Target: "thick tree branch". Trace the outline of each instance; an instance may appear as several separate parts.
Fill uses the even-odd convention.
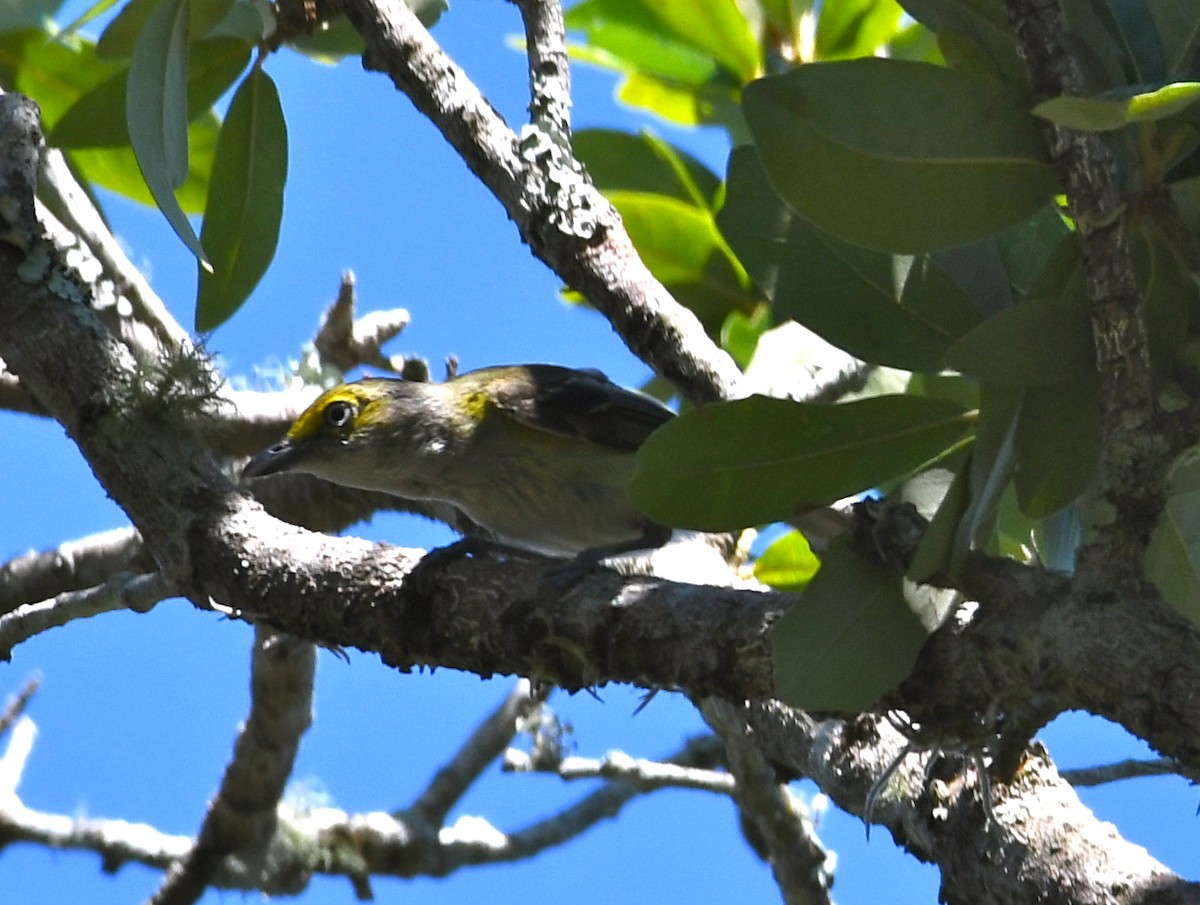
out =
[[[496,195],[534,253],[570,286],[581,292],[606,317],[631,350],[696,402],[735,397],[740,376],[732,360],[707,337],[697,317],[671,297],[640,260],[616,211],[591,184],[571,154],[535,125],[518,137],[400,0],[344,0],[345,11],[367,44],[364,68],[385,72],[423,114],[433,122],[476,175]]]
[[[1047,124],[1051,153],[1066,188],[1068,201],[1081,240],[1100,391],[1102,427],[1098,493],[1115,508],[1112,520],[1098,526],[1094,538],[1080,549],[1074,583],[1083,594],[1104,601],[1128,591],[1144,595],[1149,589],[1142,568],[1143,555],[1163,507],[1165,478],[1170,455],[1152,385],[1149,348],[1141,294],[1137,283],[1128,231],[1128,210],[1116,184],[1114,160],[1101,135]],[[1083,77],[1070,51],[1058,4],[1041,0],[1005,0],[1036,100],[1084,94]]]

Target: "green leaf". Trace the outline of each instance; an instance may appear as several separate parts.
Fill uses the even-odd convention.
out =
[[[1114,131],[1135,122],[1153,121],[1173,115],[1200,100],[1200,82],[1176,82],[1145,92],[1126,97],[1055,97],[1034,106],[1033,113],[1063,127],[1084,131]]]
[[[951,345],[945,356],[947,366],[983,380],[1016,385],[1030,386],[1082,380],[1095,371],[1094,349],[1081,260],[1076,243],[1069,243],[1046,267],[1058,282],[1051,286],[1038,286],[1029,300],[997,313]]]
[[[915,582],[922,583],[945,567],[955,569],[955,541],[959,525],[966,514],[970,499],[970,479],[973,450],[968,450],[955,474],[948,490],[926,531],[909,565],[906,577]]]
[[[76,149],[65,152],[75,169],[90,183],[103,187],[138,203],[153,207],[156,203],[146,184],[131,147],[91,149]],[[189,176],[175,194],[181,208],[188,214],[198,214],[203,212],[221,122],[210,111],[192,122],[189,127]]]
[[[969,67],[1015,88],[1024,88],[1027,82],[1024,65],[1018,54],[1015,38],[1002,0],[901,0],[901,4],[914,19],[935,33],[947,62],[956,67]]]
[[[1200,456],[1194,448],[1181,458],[1170,477],[1166,507],[1146,553],[1146,576],[1157,585],[1165,600],[1195,624],[1200,627]]]
[[[62,0],[0,0],[0,32],[14,32],[27,29],[39,31],[44,39],[55,14],[62,4]]]
[[[737,91],[713,81],[701,86],[685,85],[639,73],[629,73],[618,89],[617,99],[626,105],[647,110],[675,125],[690,126],[717,123],[732,131],[734,122],[741,130]]]
[[[858,712],[866,709],[910,674],[927,634],[905,599],[900,575],[855,553],[842,538],[832,544],[819,571],[799,598],[770,630],[777,697],[794,707],[816,711]]]
[[[1157,377],[1161,378],[1172,373],[1180,361],[1188,335],[1189,321],[1189,307],[1197,302],[1197,284],[1188,267],[1180,258],[1171,242],[1166,238],[1150,219],[1138,217],[1133,235],[1133,259],[1144,304],[1144,314],[1152,366]]]
[[[266,73],[257,68],[245,79],[233,98],[218,144],[202,232],[202,242],[212,264],[212,272],[200,271],[195,328],[202,332],[210,331],[232,316],[254,289],[274,256],[282,214],[287,167],[287,139],[286,124],[275,85]]]
[[[926,256],[898,256],[853,246],[817,229],[791,211],[773,191],[753,147],[739,147],[730,155],[726,200],[717,218],[718,225],[760,289],[775,303],[776,317],[791,317],[835,345],[866,361],[915,371],[939,371],[943,357],[952,342],[975,327],[982,317],[960,288]]]
[[[902,10],[895,0],[840,0],[837,2],[823,4],[818,18],[815,39],[815,59],[824,61],[869,56],[891,41],[899,29]]]
[[[122,70],[79,98],[55,125],[48,138],[52,145],[62,148],[103,147],[121,147],[131,143],[127,127],[126,100],[128,70]],[[192,46],[187,88],[187,105],[189,122],[208,110],[233,83],[249,62],[251,48],[244,42],[230,37],[196,41]]]
[[[1189,78],[1200,74],[1200,8],[1188,0],[1148,0],[1147,6],[1155,24],[1158,35],[1162,43],[1167,78]]]
[[[995,534],[999,509],[1012,475],[1016,428],[1025,390],[1009,386],[984,384],[981,388],[978,418],[969,476],[969,501],[958,526],[951,555],[951,568],[955,571],[968,551],[987,547]]]
[[[567,28],[586,32],[587,47],[571,46],[572,55],[619,71],[644,75],[693,86],[705,84],[717,76],[720,67],[711,55],[665,32],[659,20],[638,0],[585,0],[566,11],[564,15]]]
[[[751,312],[758,302],[746,274],[717,229],[710,210],[667,196],[639,192],[611,191],[606,194],[620,214],[630,237],[646,265],[677,299],[695,313],[710,333],[715,334],[730,311]]]
[[[736,0],[708,0],[700,4],[692,0],[655,0],[644,4],[670,32],[686,43],[707,53],[743,84],[758,75],[762,64],[759,44]]]
[[[789,591],[798,591],[808,584],[819,568],[821,563],[812,550],[805,536],[796,531],[789,531],[769,546],[754,563],[754,576],[760,581],[778,590]]]
[[[838,405],[807,404],[757,396],[686,412],[657,431],[638,452],[639,471],[630,489],[635,502],[650,518],[670,525],[717,531],[792,518],[809,507],[824,505],[910,473],[945,451],[968,431],[974,418],[957,405],[941,400],[891,394]]]
[[[792,208],[820,228],[854,244],[893,252],[920,252],[968,242],[996,232],[1036,213],[1058,190],[1037,122],[1022,109],[1015,96],[985,78],[933,65],[896,60],[864,59],[802,66],[783,75],[755,81],[744,90],[743,105],[748,124],[771,183]]]
[[[147,185],[156,203],[178,236],[203,264],[208,265],[204,252],[174,193],[188,176],[187,99],[189,0],[159,0],[143,28],[130,63],[127,96],[127,124],[132,146]]]
[[[1099,460],[1100,446],[1100,410],[1097,379],[1093,376],[1085,380],[1030,388],[1026,391],[1018,420],[1015,441],[1016,460],[1014,480],[1020,511],[1032,518],[1044,518],[1067,505],[1085,491],[1091,482]]]
[[[142,34],[154,11],[158,0],[131,0],[105,29],[96,45],[97,56],[107,60],[126,60],[132,57]],[[229,15],[234,5],[234,0],[199,0],[192,4],[188,14],[189,20],[188,29],[192,38],[202,37]]]
[[[669,196],[699,207],[710,207],[720,188],[720,179],[699,160],[672,146],[648,130],[643,130],[638,134],[606,129],[584,129],[573,133],[572,144],[577,158],[585,164],[594,183],[603,193],[615,189]]]
[[[731,355],[740,368],[744,370],[750,365],[761,337],[770,325],[770,308],[764,304],[759,306],[749,315],[739,311],[730,312],[721,327],[720,338],[721,347]]]

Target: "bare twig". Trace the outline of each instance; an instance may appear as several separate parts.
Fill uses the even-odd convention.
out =
[[[316,662],[315,646],[256,626],[251,683],[251,711],[236,741],[234,754],[193,847],[172,866],[162,886],[151,899],[152,905],[183,905],[197,901],[214,880],[227,856],[236,854],[239,861],[249,866],[252,874],[264,870],[269,846],[277,828],[277,811],[302,736],[312,722],[312,687]]]
[[[8,613],[25,604],[45,599],[63,592],[92,587],[110,579],[115,573],[133,571],[135,565],[144,559],[144,546],[136,529],[125,527],[102,532],[64,543],[55,549],[18,556],[0,566],[0,614]]]
[[[724,742],[730,769],[737,781],[732,795],[739,808],[745,835],[760,856],[769,863],[785,900],[790,905],[828,905],[833,881],[833,858],[821,843],[805,807],[778,777],[755,740],[743,711],[726,701],[710,698],[700,703],[701,714]]]
[[[405,812],[434,826],[441,826],[450,810],[472,786],[489,764],[501,754],[517,732],[520,720],[533,708],[538,706],[544,695],[533,694],[529,680],[521,679],[497,709],[487,716],[466,740],[452,759],[438,771],[425,789]]]
[[[18,693],[7,701],[3,710],[0,714],[0,737],[2,737],[22,714],[40,687],[41,677],[35,674],[27,680],[25,684]]]
[[[129,610],[146,613],[161,601],[178,594],[175,585],[157,572],[145,574],[118,573],[100,585],[86,590],[65,592],[45,601],[22,605],[0,617],[0,659],[9,659],[14,648],[19,644],[51,628],[62,626],[76,620],[118,610]]]
[[[513,0],[520,9],[525,28],[526,48],[529,65],[531,123],[544,130],[564,147],[569,147],[571,138],[571,86],[565,27],[560,0]]]
[[[1073,786],[1084,787],[1100,785],[1132,778],[1181,774],[1181,764],[1170,758],[1155,758],[1146,760],[1128,759],[1113,763],[1085,768],[1061,770],[1061,777]]]

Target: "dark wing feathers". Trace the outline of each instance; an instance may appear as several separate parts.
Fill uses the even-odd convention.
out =
[[[494,401],[498,408],[525,425],[566,436],[578,436],[598,444],[625,451],[636,451],[653,431],[675,415],[672,411],[651,397],[625,389],[611,382],[603,373],[593,370],[578,370],[550,365],[528,365],[497,387]]]

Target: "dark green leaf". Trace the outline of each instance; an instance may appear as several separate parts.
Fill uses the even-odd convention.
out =
[[[771,183],[792,208],[820,228],[854,244],[894,252],[920,252],[969,242],[996,232],[1036,213],[1058,189],[1037,123],[1008,92],[985,78],[933,65],[895,60],[864,59],[803,66],[784,75],[758,80],[745,88],[743,103],[747,121]]]
[[[1196,303],[1197,285],[1187,266],[1179,257],[1172,245],[1150,220],[1138,218],[1133,238],[1134,263],[1145,307],[1144,311],[1151,362],[1158,377],[1169,375],[1179,363],[1188,334],[1189,308]]]
[[[1003,0],[902,0],[901,4],[913,18],[935,33],[946,59],[951,65],[972,68],[1016,88],[1024,88],[1027,78],[1022,60],[1018,56],[1016,43]]]
[[[1157,585],[1165,600],[1200,627],[1200,459],[1194,450],[1178,462],[1169,480],[1167,505],[1146,553],[1146,574]]]
[[[809,507],[824,505],[914,471],[951,447],[969,430],[974,418],[957,405],[941,400],[892,394],[838,405],[807,404],[757,396],[686,412],[656,432],[638,453],[639,471],[631,490],[637,505],[651,518],[670,525],[708,530],[724,530],[791,518]]]
[[[942,358],[951,343],[979,323],[980,314],[960,288],[925,256],[898,256],[853,246],[819,230],[794,213],[774,194],[753,147],[740,147],[732,153],[729,164],[726,201],[717,218],[718,225],[757,284],[775,304],[776,317],[792,317],[833,344],[866,361],[912,370],[936,371],[942,369]]]
[[[818,711],[855,712],[865,710],[910,673],[927,633],[905,599],[900,575],[854,553],[842,539],[832,544],[815,578],[771,630],[776,691],[780,699],[794,707]]]
[[[115,74],[80,98],[59,120],[48,139],[52,145],[62,148],[103,147],[118,147],[130,144],[126,111],[127,69]],[[232,84],[249,62],[250,48],[245,42],[230,37],[196,41],[191,48],[191,63],[188,74],[187,97],[188,119],[192,120],[209,109]]]
[[[1147,0],[1146,4],[1153,19],[1163,47],[1167,78],[1200,79],[1200,7],[1190,0]]]
[[[820,566],[820,561],[812,551],[807,539],[798,531],[790,531],[771,544],[754,563],[754,577],[777,590],[798,591],[808,584]]]
[[[1063,281],[1056,290],[1041,294],[992,316],[953,344],[946,353],[945,362],[950,367],[983,380],[1025,386],[1042,385],[1081,380],[1094,372],[1094,350],[1081,264],[1076,260],[1076,265],[1062,275]],[[1048,267],[1066,266],[1067,254],[1057,256]],[[1078,251],[1072,243],[1066,253]]]
[[[206,263],[204,252],[174,193],[188,176],[187,99],[189,0],[159,0],[141,32],[130,63],[127,97],[127,124],[132,146],[147,185],[159,208],[180,238],[202,263]]]
[[[1015,443],[1016,462],[1014,480],[1021,511],[1031,518],[1044,518],[1070,503],[1090,485],[1099,459],[1100,443],[1100,411],[1097,380],[1093,377],[1087,380],[1030,388],[1026,391],[1018,421]]]
[[[1091,0],[1092,5],[1104,25],[1121,51],[1126,70],[1130,73],[1132,82],[1149,83],[1163,80],[1166,76],[1166,66],[1162,43],[1154,26],[1154,22],[1145,0]]]
[[[283,195],[287,169],[287,127],[274,83],[266,73],[256,68],[244,81],[233,98],[218,144],[202,233],[202,242],[212,264],[212,273],[200,270],[196,319],[197,331],[210,331],[229,318],[253,291],[274,255],[282,215]]]
[[[696,206],[711,206],[720,186],[720,179],[700,161],[663,141],[648,131],[636,135],[622,131],[602,129],[586,129],[574,132],[572,143],[577,157],[585,164],[594,183],[601,191],[620,190],[643,192],[673,197]]]

